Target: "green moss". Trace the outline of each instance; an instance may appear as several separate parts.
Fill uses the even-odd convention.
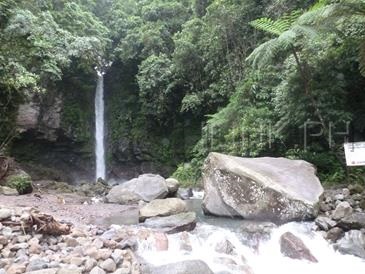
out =
[[[6,186],[13,188],[17,190],[19,194],[27,194],[32,192],[33,190],[31,177],[28,174],[24,173],[19,173],[21,174],[12,175],[7,178],[6,182]]]

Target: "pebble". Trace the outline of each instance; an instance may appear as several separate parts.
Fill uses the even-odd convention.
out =
[[[90,274],[106,274],[106,272],[102,269],[99,267],[98,266],[94,267],[91,271]]]
[[[109,272],[114,272],[116,269],[116,263],[110,258],[106,259],[105,261],[101,262],[100,267],[106,271]]]
[[[96,267],[97,262],[96,260],[92,258],[88,258],[87,260],[86,258],[85,267],[85,271],[87,271],[87,272],[92,270],[94,267],[95,265]]]

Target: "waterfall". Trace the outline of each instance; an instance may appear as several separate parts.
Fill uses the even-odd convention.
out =
[[[95,99],[95,144],[96,166],[96,181],[100,178],[105,179],[106,175],[105,158],[104,130],[104,72],[97,69],[97,83]]]

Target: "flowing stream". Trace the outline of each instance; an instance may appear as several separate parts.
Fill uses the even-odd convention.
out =
[[[100,70],[97,70],[97,83],[95,99],[95,144],[96,166],[96,181],[98,178],[105,179],[106,170],[105,163],[105,155],[104,132],[104,76],[104,72]]]
[[[313,223],[290,223],[274,228],[264,236],[256,237],[251,234],[244,233],[247,222],[242,220],[236,220],[223,218],[207,217],[203,215],[200,209],[200,200],[194,200],[189,203],[190,210],[196,210],[198,217],[198,224],[194,231],[168,235],[168,251],[157,251],[153,243],[145,242],[140,243],[139,254],[149,263],[156,266],[187,260],[201,260],[207,263],[214,273],[225,273],[267,274],[271,273],[290,274],[326,273],[337,274],[351,273],[356,274],[365,274],[365,261],[352,255],[344,255],[336,251],[320,234],[313,231]],[[281,235],[288,231],[300,238],[319,262],[315,263],[304,260],[291,259],[282,255],[279,240]],[[219,250],[222,246],[227,252]]]

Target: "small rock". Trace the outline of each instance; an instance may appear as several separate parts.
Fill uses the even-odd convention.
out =
[[[115,263],[118,264],[123,261],[123,256],[125,253],[126,252],[120,249],[115,249],[112,254],[111,256]]]
[[[111,259],[109,258],[107,259],[100,264],[100,267],[103,269],[108,272],[114,272],[116,269],[116,263]]]
[[[38,258],[34,258],[36,259],[31,259],[26,269],[27,272],[33,271],[40,270],[48,268],[48,261],[44,260],[46,259]]]
[[[348,186],[348,188],[351,194],[363,193],[362,192],[364,191],[364,187],[363,186],[359,184],[356,184],[352,185],[352,184]]]
[[[70,259],[70,263],[76,266],[80,266],[84,263],[86,259],[85,258],[77,257],[73,257]]]
[[[341,192],[340,194],[337,194],[334,196],[335,200],[343,201],[344,200],[344,196]]]
[[[8,218],[12,216],[12,213],[10,209],[4,208],[0,208],[0,221]]]
[[[79,245],[78,241],[74,238],[70,237],[66,237],[65,240],[65,242],[68,247],[75,247]]]
[[[103,241],[97,238],[98,239],[95,239],[92,243],[92,245],[99,249],[103,247],[104,245]]]
[[[86,258],[85,267],[85,271],[87,272],[91,271],[94,267],[95,265],[96,267],[97,262],[96,260],[92,258],[88,258],[87,260]]]
[[[20,249],[27,249],[29,245],[27,244],[29,243],[17,243],[19,244],[15,244],[11,246],[10,245],[10,250],[12,251],[16,251]]]
[[[0,236],[0,244],[4,246],[8,244],[8,240],[7,237],[5,237],[1,235]]]
[[[349,203],[345,201],[346,202],[340,202],[336,207],[332,215],[332,218],[335,220],[339,220],[347,216],[353,212],[353,209]]]
[[[92,246],[91,246],[87,248],[86,248],[84,252],[85,255],[95,259],[99,259],[98,255],[98,251],[96,247]]]
[[[60,268],[51,268],[47,269],[39,270],[36,271],[26,272],[28,274],[56,274],[59,269]]]
[[[98,250],[97,257],[97,259],[100,259],[105,260],[109,258],[111,256],[112,252],[111,250],[107,249],[103,248],[105,249],[102,249]]]
[[[342,188],[342,193],[344,197],[344,198],[348,198],[350,195],[350,190],[348,188],[344,188],[343,190]]]
[[[102,269],[99,267],[97,266],[93,268],[90,272],[90,274],[106,274],[106,272]]]
[[[26,269],[25,265],[21,264],[13,264],[7,269],[6,273],[9,274],[20,274],[25,272],[26,270]]]

